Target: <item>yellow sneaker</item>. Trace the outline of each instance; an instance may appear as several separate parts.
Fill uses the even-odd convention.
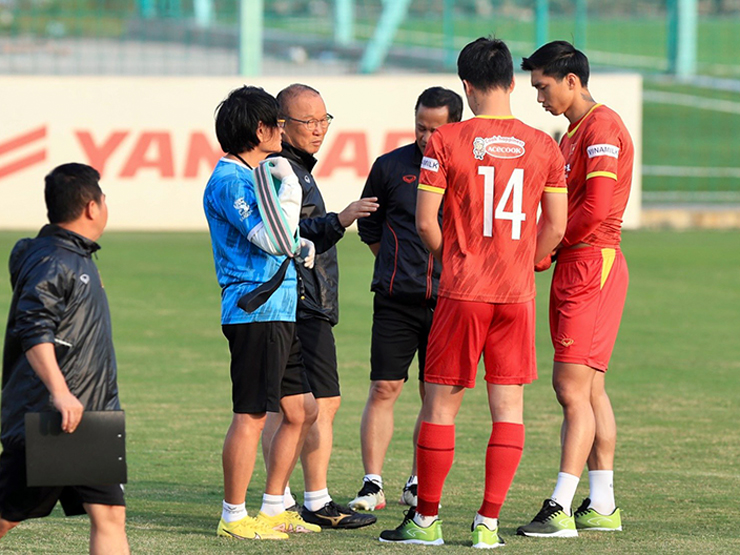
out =
[[[242,540],[246,539],[267,540],[281,540],[288,539],[288,535],[282,532],[274,530],[263,521],[257,518],[247,516],[239,520],[229,523],[221,519],[217,529],[217,536],[219,536]]]
[[[296,511],[286,511],[271,517],[262,512],[258,513],[257,520],[262,522],[271,529],[282,532],[297,533],[320,532],[322,527],[306,522]]]

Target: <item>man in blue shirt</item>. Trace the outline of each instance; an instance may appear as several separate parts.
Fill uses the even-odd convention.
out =
[[[276,99],[260,88],[245,86],[232,92],[217,108],[216,133],[225,155],[218,163],[205,189],[204,208],[210,231],[217,277],[222,290],[222,330],[228,341],[231,354],[233,418],[223,446],[224,494],[222,516],[216,535],[240,539],[287,539],[287,532],[319,532],[321,527],[305,523],[297,512],[284,510],[283,492],[308,430],[316,419],[317,407],[304,371],[295,329],[297,294],[294,264],[282,265],[294,253],[285,251],[274,241],[273,224],[262,219],[265,202],[257,193],[257,166],[270,154],[281,151],[281,127]],[[254,468],[260,435],[267,413],[280,411],[285,415],[275,435],[267,468],[267,478],[261,510],[256,518],[248,516],[245,506],[246,493]],[[267,179],[274,178],[282,182],[276,198],[280,206],[271,206],[291,237],[296,237],[301,203],[301,187],[287,160],[275,159],[269,163]],[[248,312],[238,306],[239,301],[273,280],[277,286],[264,303]],[[307,253],[304,264],[313,265],[313,244],[301,239]],[[280,269],[286,269],[283,281],[274,278]]]

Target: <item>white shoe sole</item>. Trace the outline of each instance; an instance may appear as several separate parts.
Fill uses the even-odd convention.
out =
[[[434,546],[443,545],[445,541],[441,538],[433,541],[427,541],[414,539],[404,540],[386,540],[382,538],[379,538],[379,541],[384,543],[401,544],[413,544],[430,546]]]
[[[349,507],[354,510],[373,511],[382,509],[386,507],[386,503],[382,503],[381,505],[374,505],[368,502],[352,500],[348,505]]]
[[[522,535],[529,537],[556,537],[561,538],[578,537],[578,530],[561,530],[554,533],[544,534],[546,533],[534,533],[526,532]]]
[[[506,544],[502,544],[500,543],[491,545],[486,543],[480,542],[481,543],[473,544],[472,546],[473,548],[482,549],[492,549],[500,547],[502,547]]]

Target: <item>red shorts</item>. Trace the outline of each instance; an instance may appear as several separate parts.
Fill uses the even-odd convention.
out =
[[[535,300],[522,303],[508,304],[495,304],[439,298],[435,311],[428,343],[424,382],[460,386],[470,388],[474,387],[479,360],[483,353],[485,368],[485,380],[491,384],[504,385],[515,385],[531,383],[537,378],[535,343]]]
[[[577,249],[569,249],[559,254],[551,285],[550,306],[550,323],[551,337],[555,351],[554,360],[558,362],[580,364],[606,372],[617,336],[625,301],[629,279],[627,264],[620,250],[594,247],[584,247]]]

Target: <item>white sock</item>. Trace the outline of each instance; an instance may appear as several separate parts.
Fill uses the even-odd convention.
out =
[[[498,519],[496,518],[485,517],[479,514],[481,513],[476,513],[476,515],[473,524],[474,529],[478,524],[483,524],[491,530],[495,530],[498,526]]]
[[[292,495],[292,493],[289,485],[286,485],[283,496],[283,503],[286,508],[292,507],[296,502]]]
[[[418,485],[418,476],[416,475],[411,475],[407,481],[406,483],[406,487],[409,487],[413,485]]]
[[[383,481],[381,476],[380,475],[372,474],[366,474],[364,477],[364,481],[371,481],[375,483],[382,489],[383,489]]]
[[[224,499],[222,506],[222,519],[228,523],[243,519],[248,515],[247,511],[245,507],[245,503],[237,504],[236,505],[227,503]]]
[[[589,476],[590,492],[589,496],[591,500],[590,507],[604,515],[609,515],[613,513],[616,507],[614,496],[613,483],[613,470],[595,470],[589,472]]]
[[[332,499],[328,492],[328,487],[320,490],[304,493],[304,505],[308,511],[317,511],[323,508],[326,504],[331,502]]]
[[[437,515],[431,516],[427,516],[419,514],[421,513],[416,512],[414,516],[413,521],[419,526],[425,528],[431,526],[438,517]]]
[[[557,482],[554,490],[551,499],[562,506],[567,515],[572,515],[572,504],[579,481],[580,477],[559,471]]]
[[[263,496],[263,502],[260,511],[270,517],[275,516],[285,511],[285,508],[283,500],[283,495],[271,495],[265,493]]]

